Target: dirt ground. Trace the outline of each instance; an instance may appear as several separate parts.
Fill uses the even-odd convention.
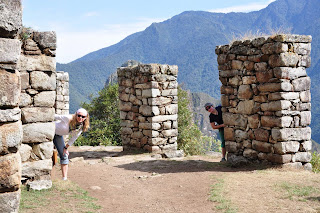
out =
[[[103,207],[97,212],[134,213],[165,212],[188,213],[227,212],[228,209],[217,210],[218,202],[210,201],[210,191],[213,186],[222,181],[223,185],[223,196],[233,208],[233,212],[320,212],[320,175],[305,171],[274,169],[260,169],[256,167],[232,168],[226,163],[220,163],[220,154],[214,154],[203,156],[196,156],[172,159],[160,159],[150,154],[133,152],[122,152],[122,147],[70,147],[69,180],[76,183],[84,189],[88,191],[90,196],[98,199],[97,204]],[[319,190],[303,200],[286,197],[286,193],[277,186],[284,183],[301,184],[305,186],[311,186]],[[60,165],[54,167],[52,174],[53,180],[61,179]]]

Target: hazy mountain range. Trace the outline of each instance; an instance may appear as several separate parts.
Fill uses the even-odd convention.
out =
[[[263,10],[247,13],[215,13],[199,11],[187,11],[173,17],[161,23],[154,23],[143,31],[133,34],[116,44],[88,54],[68,64],[57,64],[57,70],[69,71],[70,77],[70,111],[72,112],[84,101],[88,101],[89,94],[95,93],[103,87],[109,75],[115,72],[116,68],[128,60],[135,60],[145,63],[157,63],[175,65],[179,65],[178,81],[193,92],[201,92],[206,93],[215,98],[220,98],[220,86],[215,51],[216,46],[230,43],[234,37],[239,38],[251,34],[283,32],[287,33],[312,35],[312,65],[307,71],[312,80],[312,124],[313,130],[312,138],[319,143],[320,129],[320,111],[318,105],[320,101],[320,83],[319,79],[320,63],[320,0],[277,0]]]

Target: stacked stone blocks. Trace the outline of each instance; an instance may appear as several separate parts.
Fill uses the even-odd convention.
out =
[[[18,67],[21,77],[21,85],[20,106],[22,114],[23,132],[23,138],[20,151],[22,163],[22,177],[23,181],[45,180],[51,181],[52,160],[53,146],[52,142],[55,130],[54,117],[55,112],[57,80],[55,56],[56,44],[56,36],[55,32],[36,32],[31,29],[24,29],[21,33],[22,49],[20,58],[18,63]]]
[[[8,1],[0,0],[0,83],[1,81],[0,88],[0,212],[18,212],[20,199],[21,165],[21,159],[19,150],[22,139],[22,135],[21,110],[19,109],[20,89],[21,85],[20,76],[17,65],[20,56],[21,48],[21,43],[18,38],[19,31],[22,27],[22,9],[21,2],[17,0]]]
[[[122,67],[117,69],[119,88],[121,131],[122,143],[125,148],[134,147],[140,148],[155,153],[162,153],[173,151],[177,151],[177,145],[178,125],[177,121],[178,115],[178,96],[177,81],[178,67],[174,66],[155,64],[138,64],[140,65],[129,67]]]
[[[267,161],[278,164],[284,164],[289,166],[311,168],[310,162],[311,158],[311,130],[309,126],[311,119],[311,103],[310,85],[311,81],[306,72],[311,62],[310,54],[311,50],[311,36],[297,35],[276,35],[268,37],[261,37],[250,40],[236,41],[229,45],[217,46],[216,50],[221,86],[221,97],[224,124],[226,124],[225,133],[226,146],[229,156],[238,155],[253,160]]]
[[[56,114],[69,114],[69,74],[66,72],[61,71],[57,71],[56,74],[57,75],[56,82],[56,95],[55,110]]]

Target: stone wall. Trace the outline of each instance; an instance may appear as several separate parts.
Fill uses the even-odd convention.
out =
[[[4,0],[0,0],[0,212],[18,212],[20,199],[21,165],[19,150],[22,138],[21,110],[19,109],[20,89],[21,85],[20,80],[20,76],[17,65],[20,56],[21,48],[21,43],[18,38],[18,34],[22,27],[22,8],[20,0],[12,0],[8,1]]]
[[[278,164],[284,164],[289,166],[311,168],[310,162],[311,158],[311,130],[309,126],[311,119],[311,108],[310,79],[307,75],[306,68],[310,66],[311,36],[295,35],[277,35],[273,36],[256,38],[252,40],[236,41],[230,45],[218,46],[215,51],[218,56],[219,73],[221,84],[221,100],[223,108],[223,120],[226,125],[225,132],[226,147],[228,152],[228,157],[235,156],[243,156],[248,159],[272,162]]]
[[[118,68],[117,72],[118,76],[120,105],[121,131],[122,141],[124,148],[133,147],[141,148],[150,152],[163,154],[167,156],[177,151],[177,145],[178,125],[177,120],[178,114],[177,81],[178,67],[174,66],[155,64],[140,64],[135,66]]]
[[[21,35],[22,45],[22,49],[18,67],[21,77],[21,87],[20,106],[22,115],[23,131],[23,138],[20,151],[22,164],[22,180],[27,182],[37,180],[46,180],[51,182],[52,159],[53,145],[52,141],[54,136],[55,128],[54,120],[55,108],[57,76],[55,71],[56,67],[55,55],[56,45],[56,36],[55,32],[37,32],[30,29],[23,29]]]
[[[55,110],[56,114],[69,114],[69,74],[66,72],[61,71],[57,71],[56,74],[56,95]]]

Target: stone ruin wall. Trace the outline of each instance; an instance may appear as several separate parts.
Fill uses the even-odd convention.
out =
[[[124,148],[134,147],[146,150],[153,153],[163,154],[167,157],[173,153],[177,154],[177,145],[178,125],[177,121],[178,115],[178,85],[177,81],[178,67],[174,66],[155,64],[140,64],[135,66],[118,68],[117,72],[119,85],[119,89],[121,129],[121,135]]]
[[[216,50],[221,85],[221,98],[224,122],[226,126],[224,131],[228,156],[242,156],[247,159],[263,161],[297,167],[311,169],[311,152],[311,129],[309,125],[311,121],[311,103],[310,85],[311,81],[306,72],[311,62],[310,54],[311,50],[311,36],[297,35],[277,35],[257,38],[252,40],[236,41],[230,45],[218,46]]]
[[[68,113],[69,107],[69,87],[68,83],[69,79],[68,73],[60,72],[56,72],[55,49],[56,51],[56,36],[55,32],[36,32],[30,29],[23,29],[22,24],[22,8],[20,0],[14,0],[8,1],[0,0],[0,113],[0,212],[18,212],[20,199],[20,187],[21,181],[26,182],[37,180],[47,180],[46,186],[51,187],[51,178],[53,145],[52,141],[55,129],[54,121],[54,113],[63,114]]]

